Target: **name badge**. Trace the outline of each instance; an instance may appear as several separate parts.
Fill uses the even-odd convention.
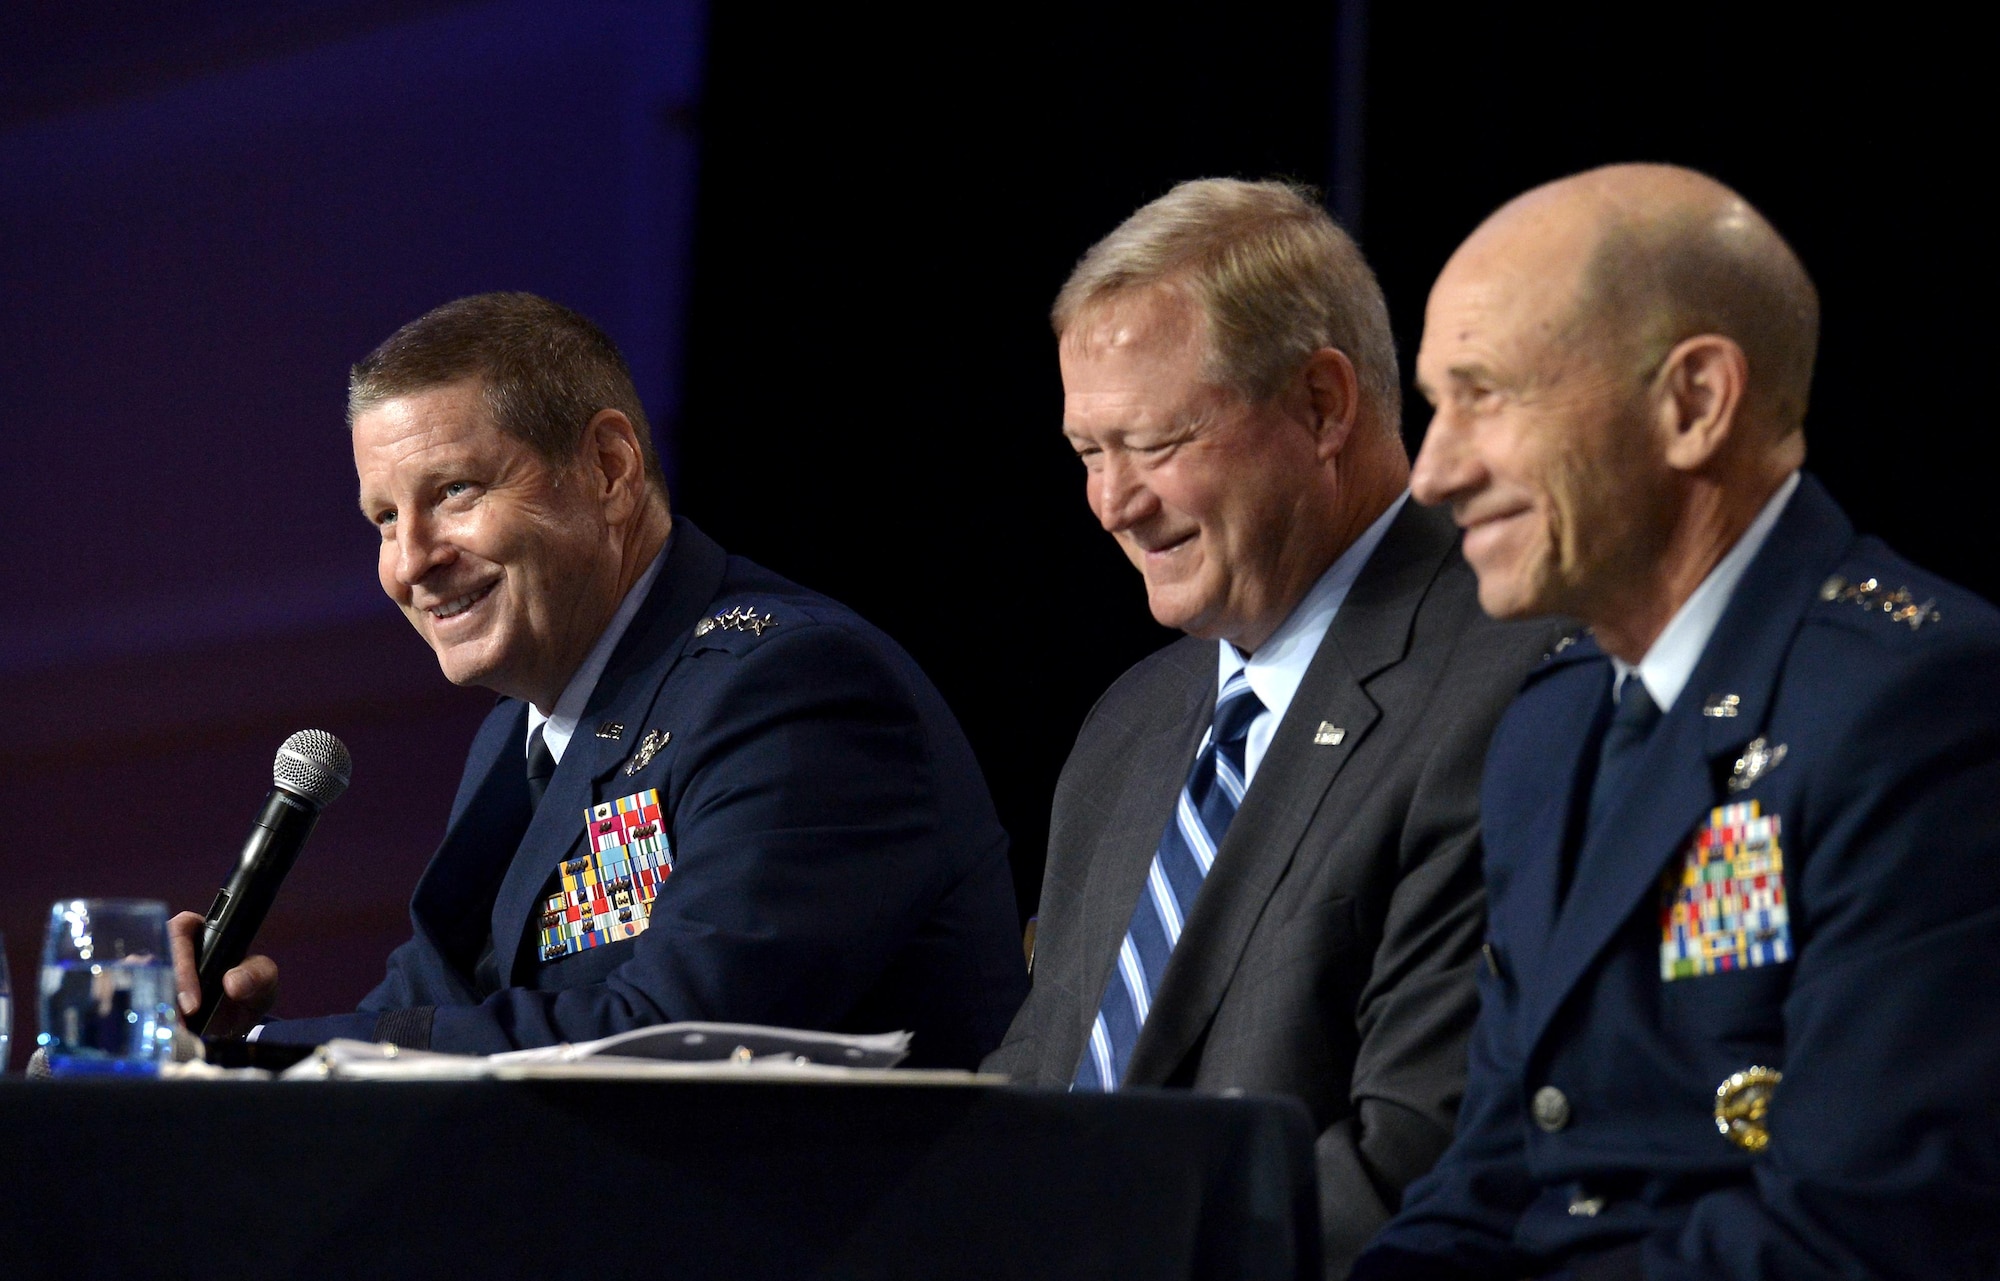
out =
[[[1713,808],[1706,823],[1698,829],[1677,866],[1670,868],[1661,884],[1661,978],[1670,981],[1786,962],[1792,959],[1779,815],[1762,816],[1759,802],[1752,801]]]
[[[657,789],[650,789],[585,810],[587,853],[562,863],[558,870],[559,891],[545,899],[540,924],[540,960],[547,962],[610,942],[636,937],[647,929],[653,901],[674,865],[661,818]]]

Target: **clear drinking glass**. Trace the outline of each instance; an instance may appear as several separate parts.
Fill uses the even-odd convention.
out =
[[[41,1044],[56,1075],[99,1073],[154,1074],[172,1055],[174,982],[166,935],[166,907],[156,900],[76,899],[56,902],[52,907],[40,978]]]
[[[12,1008],[11,990],[4,932],[0,934],[0,1075],[4,1075],[8,1069],[11,1042]]]

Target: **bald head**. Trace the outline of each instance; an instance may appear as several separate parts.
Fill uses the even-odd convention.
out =
[[[1495,251],[1527,256],[1572,291],[1573,309],[1554,338],[1594,346],[1609,344],[1642,371],[1651,368],[1679,341],[1701,333],[1724,336],[1742,349],[1749,371],[1742,426],[1762,436],[1784,436],[1803,427],[1818,338],[1818,293],[1795,253],[1765,218],[1733,190],[1700,173],[1669,165],[1627,164],[1600,168],[1538,187],[1497,210],[1459,252],[1483,257]]]

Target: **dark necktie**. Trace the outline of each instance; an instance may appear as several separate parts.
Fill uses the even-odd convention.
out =
[[[1628,673],[1618,688],[1617,701],[1601,747],[1598,765],[1590,795],[1586,836],[1599,828],[1615,800],[1638,781],[1633,773],[1651,731],[1662,715],[1642,680],[1634,673]]]
[[[527,787],[532,811],[538,809],[556,767],[556,762],[544,739],[545,722],[533,730],[529,737],[526,771]]]
[[[1249,726],[1264,708],[1241,670],[1220,691],[1212,728],[1197,755],[1153,858],[1073,1080],[1072,1090],[1115,1090],[1123,1080],[1140,1031],[1181,930],[1246,790],[1245,748]]]

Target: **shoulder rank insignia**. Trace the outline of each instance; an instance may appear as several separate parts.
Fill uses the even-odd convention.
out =
[[[717,629],[740,631],[748,631],[760,637],[763,629],[777,625],[769,611],[762,614],[736,605],[726,612],[702,619],[693,630],[696,637],[704,636]]]
[[[1555,641],[1551,648],[1542,657],[1542,661],[1546,662],[1562,654],[1576,644],[1580,639],[1589,634],[1587,629],[1579,629],[1565,634]]]
[[[671,731],[650,730],[642,738],[633,757],[626,767],[624,772],[630,776],[645,768],[653,759],[671,740]]]
[[[1739,793],[1748,789],[1761,778],[1782,763],[1788,752],[1787,744],[1771,745],[1765,737],[1759,736],[1746,745],[1743,753],[1734,763],[1726,786],[1731,793]]]
[[[1941,622],[1941,615],[1935,607],[1934,599],[1917,603],[1905,586],[1890,592],[1882,592],[1880,582],[1872,576],[1853,583],[1838,575],[1833,575],[1824,582],[1819,591],[1819,599],[1825,602],[1853,603],[1868,611],[1879,611],[1896,622],[1905,623],[1914,631],[1929,623]]]
[[[1758,801],[1715,807],[1676,861],[1664,872],[1661,885],[1661,979],[1669,982],[1782,963],[1793,959],[1779,815],[1763,815]]]

